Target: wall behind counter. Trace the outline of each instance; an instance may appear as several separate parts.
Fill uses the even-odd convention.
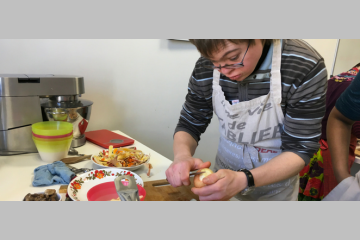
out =
[[[340,39],[335,66],[333,75],[337,75],[348,70],[360,62],[360,39]]]
[[[106,129],[113,130],[119,130],[131,136],[168,158],[172,160],[173,156],[172,148],[174,131],[187,90],[188,81],[199,54],[194,46],[190,42],[161,39],[139,39],[95,40],[78,39],[70,40],[34,39],[30,40],[22,39],[0,39],[0,73],[37,74],[59,74],[83,76],[85,81],[85,93],[82,98],[94,101],[88,130]],[[195,156],[207,161],[214,162],[219,137],[217,118],[213,118],[212,122],[200,142]],[[329,73],[330,71],[336,45],[336,39],[306,39],[324,57]]]

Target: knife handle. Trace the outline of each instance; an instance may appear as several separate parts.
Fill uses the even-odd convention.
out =
[[[73,157],[65,158],[61,159],[61,161],[67,164],[70,164],[77,163],[84,160],[88,158],[91,159],[89,158],[93,155],[87,155],[78,157]]]

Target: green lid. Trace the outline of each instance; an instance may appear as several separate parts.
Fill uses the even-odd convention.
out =
[[[34,134],[46,136],[53,136],[69,134],[73,129],[73,125],[71,123],[60,121],[47,121],[45,122],[41,122],[33,124],[32,125],[32,131]]]

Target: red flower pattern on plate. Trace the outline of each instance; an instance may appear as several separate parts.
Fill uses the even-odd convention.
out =
[[[102,179],[104,177],[104,173],[105,172],[101,171],[96,170],[95,173],[95,177],[99,179]]]
[[[100,179],[104,178],[108,176],[120,176],[127,175],[134,176],[130,171],[116,172],[116,174],[111,172],[112,171],[96,170],[94,172],[90,172],[86,178],[86,180],[95,180],[96,178]],[[71,194],[74,200],[79,201],[79,200],[77,197],[77,193],[79,188],[80,190],[83,183],[84,185],[84,182],[82,178],[78,179],[80,180],[76,180],[70,184],[71,186]],[[76,176],[72,179],[73,180]],[[126,181],[125,184],[127,183]]]
[[[81,185],[79,183],[75,182],[74,182],[71,184],[74,189],[81,189]]]

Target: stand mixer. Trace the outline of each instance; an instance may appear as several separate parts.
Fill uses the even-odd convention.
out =
[[[66,121],[73,124],[73,139],[71,144],[71,148],[75,148],[83,145],[87,142],[84,134],[90,118],[92,102],[88,100],[78,100],[84,92],[84,77],[61,75],[46,75],[12,74],[0,74],[0,151],[0,155],[9,155],[25,153],[38,152],[32,138],[31,124],[44,121]]]

